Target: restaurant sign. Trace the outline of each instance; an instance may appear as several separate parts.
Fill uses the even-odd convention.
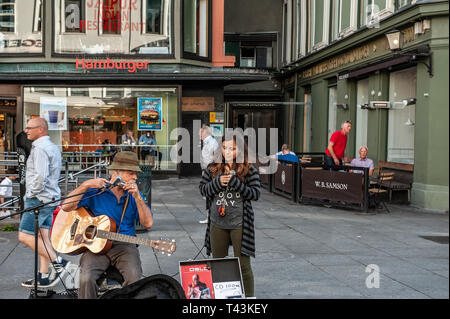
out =
[[[324,199],[336,201],[342,201],[352,203],[361,203],[364,197],[363,186],[363,175],[354,173],[340,172],[325,170],[314,170],[302,169],[302,197],[320,199]]]

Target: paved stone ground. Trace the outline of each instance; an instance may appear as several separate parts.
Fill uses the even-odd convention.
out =
[[[253,203],[255,212],[257,257],[252,262],[255,279],[256,298],[422,298],[449,298],[449,249],[448,245],[449,225],[449,214],[431,213],[405,206],[390,205],[391,214],[381,212],[374,215],[363,215],[356,211],[309,205],[295,204],[284,198],[271,194],[264,190],[261,200]],[[163,273],[180,280],[178,272],[179,262],[194,258],[202,247],[206,225],[197,222],[205,218],[203,200],[198,191],[199,178],[172,178],[168,180],[153,181],[153,207],[155,222],[153,229],[138,235],[155,239],[165,237],[177,239],[177,252],[170,257],[154,253],[150,248],[140,246],[144,275]],[[28,298],[28,291],[20,286],[22,280],[32,278],[34,261],[32,251],[17,241],[17,232],[0,231],[0,298]],[[376,265],[380,272],[379,288],[367,288],[366,281],[371,272],[366,272],[367,265]],[[447,243],[438,243],[419,236],[447,236]],[[79,256],[67,256],[74,262],[78,262]],[[205,259],[204,250],[196,259]],[[2,229],[6,222],[11,224],[11,219],[0,223]]]

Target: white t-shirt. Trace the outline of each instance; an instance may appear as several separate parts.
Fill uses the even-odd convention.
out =
[[[12,197],[12,181],[7,177],[5,177],[3,181],[0,184],[0,196],[3,197]],[[6,186],[7,187],[2,187],[2,186]]]
[[[218,148],[219,146],[217,141],[214,137],[210,136],[209,136],[204,139],[203,144],[204,142],[203,147],[201,153],[200,161],[201,167],[202,169],[206,169],[208,165],[214,161],[214,153]]]

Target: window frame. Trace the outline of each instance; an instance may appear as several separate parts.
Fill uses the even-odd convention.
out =
[[[207,14],[207,21],[208,25],[207,32],[208,32],[207,39],[208,42],[207,47],[207,52],[208,52],[207,56],[201,56],[197,54],[190,52],[184,51],[185,43],[184,31],[181,32],[180,37],[181,35],[181,58],[187,59],[208,62],[212,62],[212,22],[213,24],[212,17],[212,0],[206,0],[208,5]],[[181,2],[180,23],[181,27],[182,25],[182,30],[184,29],[184,24],[185,20],[184,15],[185,1],[183,0]]]
[[[315,16],[315,6],[316,2],[310,0],[310,8],[309,15],[310,17],[309,22],[310,28],[309,26],[310,38],[310,53],[321,49],[325,47],[329,44],[329,34],[330,18],[329,20],[330,14],[330,0],[323,0],[323,20],[322,41],[315,44],[315,19],[310,18]]]
[[[41,24],[41,32],[40,30],[41,36],[41,48],[42,48],[40,53],[28,53],[24,52],[16,53],[4,53],[0,51],[0,57],[45,57],[46,43],[45,20],[44,18]],[[42,5],[43,15],[45,17],[46,8],[48,1],[43,1],[41,0]],[[34,18],[34,13],[36,10],[35,6],[33,6],[33,16]],[[15,10],[16,8],[17,2],[15,0],[14,5]],[[17,18],[16,20],[15,18],[15,30],[16,28]],[[33,29],[31,30],[34,30],[34,26],[35,22],[33,20]],[[36,34],[40,32],[38,32],[32,31],[32,33]],[[14,12],[16,19],[16,9]],[[4,33],[11,34],[11,32],[10,32],[6,32]]]
[[[17,4],[16,0],[14,0],[13,5],[14,16],[14,20],[13,31],[0,31],[0,32],[10,34],[15,34],[17,29],[17,22],[18,22],[16,18],[17,8]]]
[[[365,1],[366,9],[365,16],[366,20],[364,24],[360,26],[366,26],[371,27],[382,19],[386,18],[388,16],[392,15],[396,10],[395,5],[395,1],[397,0],[384,0],[385,2],[385,7],[381,10],[374,14],[372,9],[370,15],[367,9],[368,9],[370,4],[371,6],[375,0],[362,0]]]
[[[240,46],[239,66],[240,68],[251,69],[258,69],[269,70],[274,69],[273,52],[273,46],[268,47],[268,46],[258,44],[252,45],[242,45],[241,41]],[[242,48],[251,49],[255,50],[254,51],[254,66],[243,66],[242,63]],[[262,68],[258,68],[258,49],[266,49],[266,67]],[[271,53],[270,54],[271,58],[271,65],[269,68],[267,65],[267,55],[270,49]]]
[[[164,27],[162,22],[164,21],[164,9],[166,2],[166,0],[159,0],[161,4],[160,19],[160,28],[159,32],[147,32],[146,27],[143,31],[142,34],[163,34],[163,29]],[[147,24],[147,9],[147,0],[142,0],[142,6],[141,8],[142,12],[142,16],[141,20],[146,22]]]
[[[44,21],[44,2],[43,0],[38,0],[34,3],[33,22],[33,33],[37,33],[42,32]],[[38,28],[39,22],[39,18],[41,18],[41,22],[40,20],[41,25],[41,29],[39,32]],[[42,16],[40,16],[40,12],[42,12]],[[38,1],[39,1],[39,5],[38,6]]]
[[[117,53],[109,53],[93,54],[80,52],[78,53],[60,53],[56,52],[55,44],[56,30],[56,23],[58,23],[55,18],[56,6],[56,1],[52,1],[52,6],[51,8],[53,20],[52,27],[51,52],[52,57],[80,58],[108,58],[106,57],[117,59],[124,58],[147,59],[155,59],[159,60],[164,59],[175,59],[175,45],[174,18],[175,8],[174,4],[175,0],[172,0],[169,6],[169,14],[171,15],[170,28],[170,33],[169,37],[171,45],[171,51],[167,54],[157,54],[153,53],[147,54],[139,53],[135,54]],[[82,34],[80,33],[66,33],[70,35],[77,34]],[[118,36],[116,35],[106,35],[109,36]],[[46,53],[44,49],[44,53],[42,56]],[[45,0],[44,3],[48,3]]]
[[[338,0],[339,5],[339,9],[338,34],[338,39],[340,39],[347,36],[357,30],[357,19],[358,5],[357,0]],[[351,1],[350,4],[350,21],[349,26],[344,29],[342,29],[342,1]]]

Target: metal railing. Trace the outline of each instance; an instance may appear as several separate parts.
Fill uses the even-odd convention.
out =
[[[75,188],[78,187],[78,176],[92,170],[94,174],[94,178],[101,177],[104,170],[106,176],[106,168],[109,164],[109,162],[104,160],[101,161],[85,168],[80,170],[70,172],[69,166],[70,162],[66,160],[63,160],[63,165],[62,165],[64,172],[64,176],[59,178],[58,182],[59,184],[63,183],[64,185],[65,194],[69,193],[68,192],[68,186],[70,182],[75,182]],[[19,196],[15,196],[7,201],[0,205],[0,208],[18,208],[14,206],[8,206],[15,204],[20,201],[20,197],[24,197],[24,194],[20,194]]]

